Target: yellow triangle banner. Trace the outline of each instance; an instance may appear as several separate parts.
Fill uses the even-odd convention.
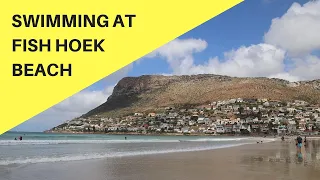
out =
[[[0,48],[1,54],[0,77],[1,89],[0,87],[1,103],[0,134],[9,130],[101,79],[122,68],[165,44],[243,1],[244,0],[199,0],[195,1],[177,0],[124,0],[120,1],[114,0],[93,0],[89,1],[69,0],[54,0],[50,1],[36,0],[17,0],[2,2],[0,19],[1,25],[1,39]]]

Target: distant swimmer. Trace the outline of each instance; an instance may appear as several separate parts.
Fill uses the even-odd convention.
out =
[[[282,135],[281,140],[284,141],[284,136],[283,137]]]
[[[22,140],[22,136],[20,136],[19,138],[20,142]]]
[[[17,140],[17,138],[16,138],[13,140]]]
[[[125,140],[127,140],[127,137],[125,137]]]

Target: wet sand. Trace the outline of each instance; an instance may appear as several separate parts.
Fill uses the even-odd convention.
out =
[[[214,179],[261,180],[318,180],[320,176],[320,141],[316,140],[309,140],[308,146],[302,148],[302,159],[298,158],[294,141],[288,140],[284,142],[277,141],[269,143],[257,144],[207,151],[177,153],[116,158],[94,160],[51,163],[43,163],[26,165],[4,169],[0,169],[0,180],[67,180],[71,179],[84,180],[150,180],[184,180],[207,179]]]

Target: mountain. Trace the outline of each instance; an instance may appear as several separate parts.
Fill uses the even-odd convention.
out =
[[[96,115],[100,115],[110,117],[115,117],[136,112],[143,112],[161,107],[173,105],[188,105],[209,103],[213,101],[222,100],[233,98],[266,98],[274,100],[281,100],[285,101],[296,100],[303,100],[315,104],[320,104],[320,80],[294,82],[294,83],[280,79],[258,78],[241,78],[208,74],[200,75],[167,76],[155,75],[145,75],[138,77],[126,77],[119,81],[115,87],[112,94],[105,103],[83,115],[84,118]]]

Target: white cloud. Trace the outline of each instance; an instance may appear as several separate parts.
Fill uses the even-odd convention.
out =
[[[200,52],[207,48],[207,44],[208,45],[206,41],[201,39],[176,39],[159,48],[147,55],[147,57],[154,57],[158,55],[164,56],[168,58],[169,59],[173,59],[180,58],[186,56],[186,54],[189,54],[190,55],[196,52]]]
[[[47,130],[60,124],[67,120],[68,120],[81,115],[81,113],[63,111],[59,111],[53,108],[51,108],[41,113],[36,116],[25,122],[13,129],[11,130],[18,131],[28,131],[35,132],[40,131]]]
[[[207,44],[204,40],[186,39],[184,40],[176,39],[159,49],[154,51],[152,55],[146,56],[149,57],[161,56],[166,60],[172,69],[172,75],[210,74],[215,74],[239,77],[264,77],[285,79],[292,82],[296,81],[317,79],[320,78],[320,57],[309,55],[297,58],[290,58],[289,60],[292,64],[289,65],[285,60],[287,58],[286,51],[270,44],[260,44],[248,46],[243,46],[235,50],[232,50],[224,53],[224,58],[220,59],[217,57],[212,58],[202,64],[194,64],[194,53],[200,52],[205,50]],[[188,43],[191,41],[199,43]],[[173,43],[176,47],[172,48]],[[187,41],[187,45],[183,44]]]
[[[266,44],[260,44],[247,47],[243,46],[236,50],[233,50],[225,53],[225,59],[220,59],[216,58],[209,59],[207,63],[199,65],[195,65],[194,62],[193,54],[204,50],[207,46],[207,42],[203,40],[189,39],[184,40],[176,39],[157,50],[147,57],[154,57],[157,55],[164,57],[167,61],[172,69],[174,74],[180,75],[185,74],[202,74],[206,73],[219,74],[233,76],[267,76],[274,73],[279,73],[283,71],[284,67],[283,63],[285,56],[285,51],[279,49],[274,46]]]
[[[106,90],[96,91],[89,91],[85,90],[78,93],[72,96],[58,104],[53,107],[55,110],[62,111],[78,113],[83,113],[88,111],[100,105],[105,102],[111,93],[112,93],[114,86],[110,86],[105,89]]]
[[[296,58],[292,60],[294,61],[296,67],[292,69],[289,71],[292,76],[296,76],[300,77],[301,80],[309,80],[316,79],[320,78],[320,58],[316,56],[310,55],[307,56],[303,58]]]
[[[282,72],[284,68],[283,62],[285,57],[285,51],[277,48],[271,45],[265,44],[260,44],[256,45],[252,45],[248,47],[243,46],[236,50],[233,50],[225,53],[225,59],[219,59],[216,57],[209,60],[207,64],[201,65],[193,65],[186,71],[192,74],[207,73],[226,75],[233,76],[243,77],[252,76],[256,77],[267,76],[271,74]]]
[[[294,3],[289,9],[282,17],[273,19],[269,31],[265,34],[264,38],[266,43],[275,45],[280,47],[288,51],[290,55],[294,56],[301,55],[305,55],[315,50],[320,49],[320,1],[313,1],[307,3],[302,6],[298,3]]]
[[[184,68],[192,66],[193,60],[192,56],[194,52],[195,53],[201,52],[205,49],[207,48],[207,42],[201,39],[176,39],[157,49],[146,56],[144,57],[147,58],[152,58],[158,56],[165,57],[170,66],[175,72],[175,74],[183,74],[184,72]]]
[[[293,75],[287,72],[281,72],[283,73],[273,74],[266,77],[271,78],[275,78],[287,80],[291,82],[296,82],[302,80],[301,78]]]
[[[67,120],[70,120],[76,117],[78,117],[92,109],[104,103],[111,94],[113,90],[114,86],[109,86],[103,90],[99,91],[89,91],[85,90],[78,93],[72,96],[56,105],[41,113],[22,124],[15,128],[13,130],[24,131],[40,131],[47,130],[64,122]]]
[[[310,55],[310,52],[320,49],[320,1],[316,1],[307,3],[302,6],[295,2],[286,13],[282,17],[274,19],[269,30],[265,35],[265,43],[247,46],[243,46],[237,49],[226,52],[223,59],[216,57],[210,59],[206,62],[201,64],[195,64],[194,58],[194,54],[204,51],[208,45],[206,41],[199,39],[177,39],[165,45],[145,57],[150,58],[158,56],[164,57],[172,69],[172,74],[180,75],[185,74],[203,74],[207,73],[243,77],[265,77],[285,79],[291,81],[308,80],[320,78],[320,61],[319,57]]]

